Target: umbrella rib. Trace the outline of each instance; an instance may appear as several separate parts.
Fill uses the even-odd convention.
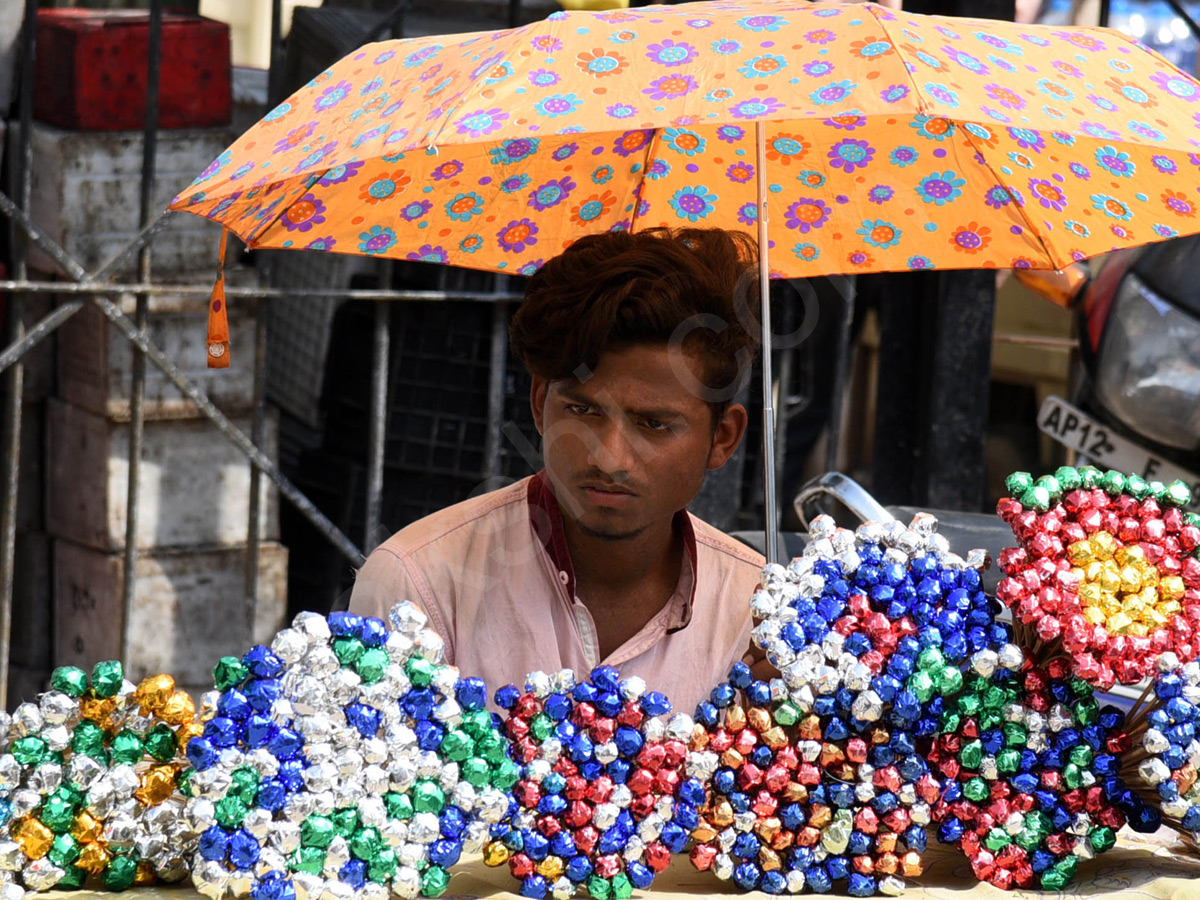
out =
[[[997,184],[1003,186],[1012,198],[1014,205],[1028,232],[1034,236],[1046,257],[1057,272],[1062,268],[1058,259],[1026,213],[1023,204],[1019,203],[1004,181],[984,155],[981,149],[969,131],[962,127],[963,122],[955,122],[955,127],[959,128],[975,152],[976,156],[993,176]]]
[[[655,128],[648,143],[642,169],[642,174],[637,195],[637,201],[634,205],[633,215],[630,221],[630,233],[635,233],[639,214],[643,198],[641,193],[647,183],[647,176],[655,150],[660,142],[662,128]]]
[[[871,15],[875,18],[876,22],[892,47],[897,59],[901,61],[901,68],[917,102],[917,113],[924,115],[932,111],[924,96],[921,92],[913,76],[900,54],[898,46],[894,38],[883,21],[876,12],[876,5],[869,2],[866,6]]]

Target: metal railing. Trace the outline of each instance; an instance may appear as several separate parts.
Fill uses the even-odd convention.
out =
[[[0,503],[0,708],[7,706],[24,372],[23,357],[91,302],[133,346],[128,483],[122,597],[121,654],[127,662],[129,624],[135,608],[136,568],[146,364],[151,362],[247,459],[251,467],[245,575],[246,623],[254,623],[262,526],[260,479],[264,474],[307,520],[354,565],[361,565],[379,528],[389,363],[387,303],[397,301],[476,301],[496,304],[493,319],[493,361],[488,411],[490,436],[483,476],[498,474],[508,304],[521,298],[512,293],[390,290],[390,263],[384,262],[380,290],[283,290],[267,286],[226,288],[226,297],[251,299],[257,312],[254,359],[251,434],[242,431],[146,337],[150,299],[155,295],[208,296],[210,285],[156,285],[151,278],[151,243],[172,213],[154,214],[152,198],[156,164],[163,0],[152,0],[140,199],[140,232],[128,245],[91,273],[29,219],[32,190],[33,73],[36,48],[37,0],[26,0],[21,46],[19,141],[13,171],[16,199],[0,191],[0,212],[10,221],[13,253],[12,279],[0,281],[0,290],[9,292],[9,344],[0,351],[0,367],[9,401],[4,421],[3,462],[5,475]],[[375,331],[367,487],[367,513],[362,548],[340,530],[261,450],[266,432],[265,365],[267,342],[263,303],[329,298],[379,302]],[[26,255],[31,242],[48,257],[66,282],[30,279]],[[26,323],[25,298],[41,293],[69,297],[36,323]],[[279,1],[272,3],[272,71],[278,73]],[[136,253],[137,281],[130,283],[110,280]],[[120,297],[136,296],[134,319],[121,312]],[[387,25],[394,26],[404,5]]]

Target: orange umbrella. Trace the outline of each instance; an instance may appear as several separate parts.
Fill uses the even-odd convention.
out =
[[[746,4],[719,1],[596,13],[560,13],[520,29],[371,44],[345,58],[269,114],[216,160],[171,206],[217,220],[254,247],[297,248],[425,260],[527,275],[583,233],[687,224],[757,232],[760,181],[772,208],[772,273],[787,277],[939,267],[1055,268],[1112,249],[1198,230],[1200,84],[1133,40],[1116,32],[922,16],[865,5],[829,6],[774,0]],[[755,123],[765,123],[765,161],[756,159]]]
[[[432,37],[368,45],[343,59],[266,116],[209,166],[171,207],[206,216],[238,234],[250,247],[295,248],[437,262],[528,275],[583,234],[692,224],[746,231],[758,236],[761,278],[933,268],[1053,268],[1118,247],[1198,231],[1200,84],[1127,36],[1103,29],[1045,27],[894,12],[878,5],[828,6],[786,0],[718,1],[554,16],[508,31]],[[773,440],[765,439],[768,557],[774,548]],[[764,436],[774,433],[769,354],[764,354]],[[769,346],[770,320],[763,290],[763,346]],[[218,320],[209,348],[223,350]]]

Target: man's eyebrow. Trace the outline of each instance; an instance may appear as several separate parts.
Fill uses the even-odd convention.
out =
[[[675,408],[664,407],[643,409],[627,408],[623,412],[631,418],[639,418],[663,420],[687,417],[685,412]],[[596,405],[596,401],[592,398],[569,388],[561,387],[560,394],[570,401],[590,405]]]

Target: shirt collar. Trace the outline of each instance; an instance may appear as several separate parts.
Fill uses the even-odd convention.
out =
[[[569,597],[575,598],[575,578],[560,507],[544,468],[529,480],[527,494],[531,525],[557,570],[566,574],[565,586]],[[690,573],[683,573],[682,583],[686,590],[686,602],[681,614],[667,629],[668,634],[680,630],[690,624],[697,583],[697,545],[691,517],[685,509],[676,514],[675,523],[683,535]]]

